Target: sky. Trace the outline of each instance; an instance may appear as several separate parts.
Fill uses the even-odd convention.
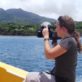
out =
[[[16,9],[20,8],[26,11],[31,12],[32,12],[41,16],[43,16],[51,18],[56,19],[61,15],[67,15],[71,16],[74,20],[78,21],[82,21],[82,0],[0,0],[0,8],[2,8],[6,10],[12,8],[18,8]]]

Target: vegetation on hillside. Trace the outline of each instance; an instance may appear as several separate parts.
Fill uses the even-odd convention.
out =
[[[0,35],[24,35],[22,36],[28,35],[26,36],[31,35],[36,35],[36,32],[39,27],[40,29],[40,25],[38,24],[32,25],[34,24],[26,24],[12,23],[0,23]],[[77,22],[76,25],[76,30],[80,32],[82,36],[82,22]]]
[[[38,25],[28,25],[24,24],[10,23],[0,23],[0,35],[35,35],[36,33],[36,29],[38,29]]]

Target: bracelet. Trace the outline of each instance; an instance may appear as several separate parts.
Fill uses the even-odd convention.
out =
[[[49,40],[49,38],[44,38],[44,42],[45,41]]]

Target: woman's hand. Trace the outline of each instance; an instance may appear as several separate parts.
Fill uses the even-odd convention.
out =
[[[45,27],[42,32],[44,39],[49,39],[49,32],[48,27]]]

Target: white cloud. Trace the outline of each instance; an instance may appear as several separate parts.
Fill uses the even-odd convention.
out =
[[[43,16],[56,18],[60,15],[68,15],[72,16],[75,20],[82,20],[82,15],[81,17],[82,13],[81,9],[82,7],[82,0],[12,0],[14,1],[10,0],[0,0],[0,7],[5,9],[14,8],[21,8],[27,11],[29,11]]]

